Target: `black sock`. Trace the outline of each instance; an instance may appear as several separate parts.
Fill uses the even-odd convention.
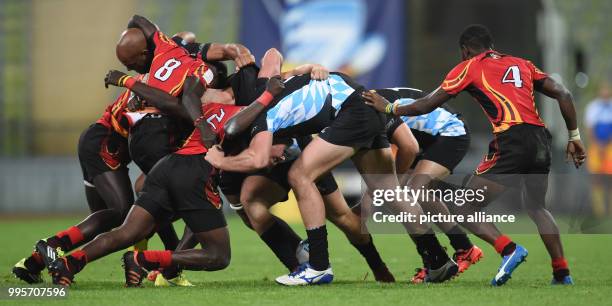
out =
[[[274,223],[265,232],[260,235],[261,238],[288,270],[293,271],[297,268],[298,264],[296,256],[296,249],[301,240],[301,239],[291,228],[285,221],[275,216],[274,217]]]
[[[450,243],[455,250],[466,250],[470,249],[473,245],[470,240],[466,233],[457,225],[450,229],[446,234],[450,241]]]
[[[365,259],[369,267],[373,270],[375,270],[384,265],[384,263],[377,250],[373,243],[373,239],[370,234],[370,240],[368,243],[361,245],[351,243],[360,253]]]
[[[500,255],[503,257],[509,255],[514,252],[516,248],[516,244],[514,242],[510,242],[509,244],[505,246]]]
[[[308,229],[306,230],[309,243],[309,262],[311,266],[314,270],[321,271],[328,269],[330,265],[329,260],[327,233],[326,226],[325,225],[312,229]]]
[[[172,265],[172,266],[161,269],[161,272],[165,279],[166,278],[168,280],[175,278],[182,272],[182,269],[177,265]]]
[[[42,271],[45,267],[44,263],[42,263],[42,259],[38,253],[35,255],[34,254],[26,259],[24,263],[25,266],[29,271],[38,272]],[[38,256],[39,260],[37,260],[34,256]]]
[[[441,267],[448,262],[449,258],[444,249],[440,244],[437,238],[431,229],[428,233],[421,235],[414,235],[413,239],[417,247],[417,251],[423,257],[426,268],[437,269]]]

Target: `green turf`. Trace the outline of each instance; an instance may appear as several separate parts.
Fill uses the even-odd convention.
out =
[[[121,253],[116,253],[89,265],[76,279],[67,299],[44,300],[45,305],[65,304],[94,305],[235,305],[267,305],[280,304],[309,305],[359,304],[462,305],[603,305],[612,304],[612,271],[608,261],[612,247],[612,235],[564,235],[567,256],[576,284],[572,287],[550,287],[550,262],[537,235],[514,235],[514,239],[530,250],[528,261],[517,270],[512,280],[502,288],[491,288],[488,283],[499,265],[499,258],[492,248],[475,239],[485,252],[485,258],[457,279],[441,285],[411,285],[406,283],[419,263],[412,244],[404,235],[375,235],[375,242],[387,264],[400,282],[390,285],[377,284],[373,281],[364,261],[335,228],[330,228],[330,251],[335,277],[333,285],[301,288],[287,288],[274,284],[273,279],[286,271],[259,239],[236,219],[230,219],[232,246],[232,263],[227,270],[216,272],[187,272],[186,276],[198,286],[194,288],[155,288],[148,284],[142,289],[123,289],[123,273],[119,259]],[[76,218],[0,221],[1,267],[0,287],[23,285],[11,276],[10,269],[16,261],[28,254],[36,240],[74,223]],[[41,305],[42,300],[0,300],[0,304]],[[155,240],[152,246],[159,247],[159,241]],[[297,225],[298,233],[304,233]]]

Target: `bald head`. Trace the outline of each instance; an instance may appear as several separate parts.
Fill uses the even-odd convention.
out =
[[[140,73],[147,73],[150,66],[150,55],[147,46],[147,41],[145,35],[140,29],[134,28],[129,28],[121,34],[120,40],[118,42],[116,48],[116,55],[120,62],[125,65],[128,70],[135,70]]]

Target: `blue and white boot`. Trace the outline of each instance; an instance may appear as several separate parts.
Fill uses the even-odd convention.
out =
[[[312,285],[327,284],[333,282],[333,273],[331,267],[322,271],[313,270],[309,263],[305,263],[300,265],[296,271],[288,274],[280,276],[276,278],[276,282],[283,285],[289,286]]]
[[[517,244],[515,250],[510,254],[503,257],[502,262],[498,271],[491,283],[494,286],[501,286],[507,282],[510,279],[513,272],[521,263],[525,261],[525,260],[528,255],[528,251],[523,247]]]
[[[574,285],[574,282],[571,276],[570,275],[566,275],[562,280],[558,280],[553,277],[552,282],[551,280],[551,285]]]

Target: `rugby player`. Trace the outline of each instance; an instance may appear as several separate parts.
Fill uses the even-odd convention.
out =
[[[202,249],[192,249],[177,251],[128,251],[123,256],[126,281],[126,286],[139,286],[148,271],[173,266],[180,266],[190,270],[204,270],[211,271],[223,269],[229,265],[230,253],[229,235],[218,197],[211,197],[208,187],[212,168],[205,160],[206,147],[210,147],[223,129],[211,129],[208,123],[204,121],[206,112],[214,111],[220,107],[212,103],[202,106],[200,100],[207,87],[214,88],[218,86],[216,76],[212,70],[213,78],[208,80],[199,72],[208,68],[200,61],[201,66],[191,70],[186,77],[184,90],[181,99],[181,104],[192,120],[195,127],[185,143],[179,150],[161,159],[151,171],[147,178],[142,192],[126,218],[125,222],[118,228],[99,236],[81,249],[68,256],[59,258],[51,263],[49,270],[55,284],[69,286],[72,282],[74,275],[83,269],[86,264],[123,248],[143,238],[154,229],[155,225],[172,222],[175,217],[181,217],[194,234],[196,241],[202,245]],[[282,84],[279,79],[271,78],[264,96],[273,96],[282,90]],[[106,79],[108,84],[132,87],[149,86],[141,83],[125,81],[125,76],[118,79]],[[219,123],[223,124],[229,116],[219,118]]]
[[[141,73],[149,72],[148,86],[138,86],[133,90],[148,103],[145,108],[143,103],[134,106],[128,114],[133,122],[130,132],[129,147],[130,155],[145,175],[149,173],[155,163],[178,148],[191,131],[191,124],[182,107],[177,103],[159,104],[155,101],[163,101],[166,93],[176,97],[181,94],[185,76],[195,63],[200,60],[234,60],[239,68],[253,61],[250,51],[241,45],[208,43],[200,45],[191,41],[195,39],[190,33],[179,33],[180,43],[165,36],[152,22],[135,14],[128,23],[128,28],[117,45],[117,58],[130,70],[135,70]],[[158,230],[166,249],[176,249],[179,241],[172,225],[166,225]],[[173,269],[165,269],[163,274],[166,279],[174,279],[178,277],[177,281],[181,281],[180,272]],[[112,70],[106,79],[118,79],[123,76],[122,72]],[[227,74],[221,69],[217,69],[216,74]],[[202,48],[193,51],[194,44]],[[209,78],[202,69],[199,73]],[[161,91],[152,91],[153,87]],[[225,80],[224,76],[218,80]]]
[[[221,189],[230,202],[230,206],[240,215],[247,226],[255,231],[259,236],[270,248],[290,272],[296,271],[300,263],[296,255],[296,250],[301,241],[300,237],[282,220],[269,212],[269,208],[278,202],[287,200],[287,195],[290,188],[287,177],[288,172],[297,155],[293,154],[279,163],[268,168],[251,173],[241,173],[226,171],[222,171],[220,185]],[[394,278],[385,265],[374,245],[372,237],[368,234],[362,234],[360,220],[349,208],[330,172],[316,182],[317,188],[324,200],[327,212],[328,219],[343,231],[353,246],[363,255],[372,271],[376,280],[382,282],[394,282]],[[256,75],[252,72],[248,81],[249,75],[243,75],[242,82],[252,84],[261,83],[261,79],[273,74],[279,74],[282,61],[282,55],[274,49],[270,49],[262,60],[262,70]],[[323,66],[306,64],[295,68],[282,74],[283,79],[297,75],[310,74],[313,80],[327,79],[329,73]],[[302,149],[310,142],[311,136],[300,137],[291,147],[297,150]],[[241,152],[223,145],[224,152]],[[248,144],[249,135],[242,135],[234,138],[246,138],[242,142]],[[244,85],[239,88],[234,88],[234,92],[244,91]],[[258,81],[253,80],[257,77]]]
[[[565,156],[578,168],[584,163],[586,156],[578,129],[572,95],[567,88],[537,68],[528,60],[500,53],[493,49],[493,39],[488,29],[482,25],[470,25],[460,35],[459,44],[463,61],[450,71],[441,85],[430,94],[407,105],[393,104],[374,92],[365,92],[363,96],[369,104],[380,111],[396,115],[413,116],[429,113],[461,92],[466,91],[480,104],[492,125],[494,138],[489,147],[489,153],[475,171],[475,175],[498,181],[503,185],[517,187],[526,192],[525,203],[528,214],[537,226],[552,261],[553,275],[552,284],[574,284],[564,254],[558,229],[553,217],[545,207],[545,197],[551,160],[551,137],[535,107],[534,90],[557,100],[568,130],[569,138]],[[495,286],[501,286],[509,280],[513,272],[524,260],[528,254],[527,250],[504,235],[491,223],[464,223],[465,227],[492,245],[502,257],[502,263],[491,283]]]
[[[442,180],[452,173],[455,168],[465,156],[470,144],[469,130],[459,114],[444,106],[436,109],[430,113],[412,117],[404,116],[390,116],[386,128],[387,136],[391,143],[397,146],[396,160],[396,169],[401,185],[408,185],[415,190],[428,185],[434,180]],[[482,250],[473,244],[465,232],[454,222],[435,223],[448,237],[451,245],[455,250],[453,257],[459,267],[459,273],[463,272],[482,258]],[[397,102],[401,105],[413,103],[415,99],[425,96],[422,90],[401,87],[380,89],[375,91],[389,101]],[[425,212],[450,214],[449,209],[440,203],[421,203]],[[423,267],[416,270],[411,282],[420,283],[424,281],[427,269]]]
[[[42,282],[41,271],[54,259],[43,255],[48,253],[47,247],[52,248],[54,253],[62,254],[68,252],[89,241],[98,235],[120,225],[127,214],[134,198],[127,166],[130,161],[127,139],[129,127],[129,119],[125,114],[127,104],[132,95],[130,90],[126,89],[114,102],[107,107],[102,117],[84,131],[79,139],[78,148],[78,155],[84,179],[86,199],[91,213],[83,221],[37,243],[32,255],[19,261],[13,268],[12,272],[18,278],[30,284]],[[137,79],[143,79],[141,74]]]
[[[285,81],[285,89],[277,100],[278,104],[260,115],[242,112],[236,115],[227,123],[226,132],[229,137],[237,135],[252,125],[250,146],[237,155],[227,157],[219,147],[212,147],[205,157],[214,167],[225,171],[250,172],[266,168],[270,163],[270,150],[274,137],[298,137],[320,132],[320,136],[316,138],[308,145],[289,170],[288,180],[297,198],[303,220],[306,227],[310,250],[310,261],[300,266],[297,271],[277,278],[277,282],[286,285],[304,285],[330,283],[334,278],[329,262],[325,221],[325,206],[315,184],[317,179],[351,156],[361,174],[393,174],[385,180],[364,178],[371,189],[394,188],[398,183],[388,142],[384,133],[385,118],[366,108],[360,96],[362,87],[341,73],[331,73],[328,79],[323,81],[312,80],[309,74],[295,76]],[[428,225],[404,224],[415,240],[420,254],[428,256],[428,280],[434,282],[444,281],[456,274],[458,267],[447,255]],[[406,211],[418,216],[422,213],[421,207],[390,203],[396,211]]]

